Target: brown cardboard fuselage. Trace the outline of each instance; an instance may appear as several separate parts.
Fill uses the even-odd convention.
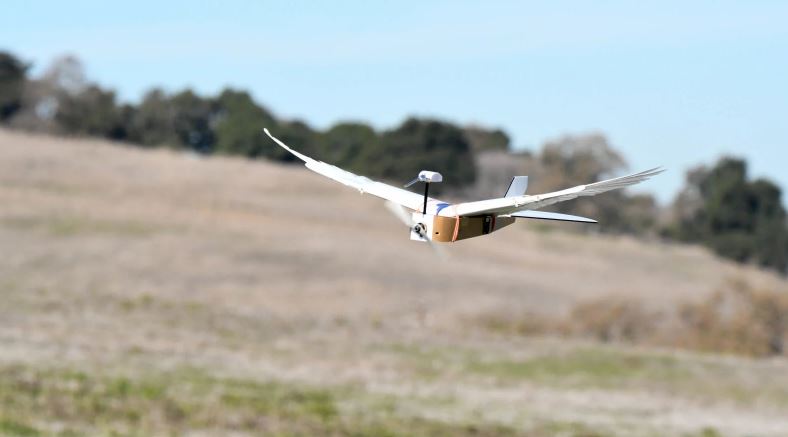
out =
[[[515,219],[510,217],[497,217],[493,215],[486,215],[484,216],[470,216],[452,217],[434,216],[432,230],[432,240],[440,242],[451,242],[470,238],[488,234],[514,223]]]

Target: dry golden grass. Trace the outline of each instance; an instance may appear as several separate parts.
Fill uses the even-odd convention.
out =
[[[301,432],[322,423],[338,436],[353,431],[359,411],[382,415],[379,421],[357,424],[366,433],[392,426],[392,433],[460,433],[476,426],[486,434],[577,435],[676,435],[718,431],[727,435],[785,435],[788,428],[788,365],[781,360],[762,361],[667,352],[554,339],[532,339],[488,329],[478,319],[499,320],[527,313],[546,320],[567,317],[580,303],[616,296],[633,299],[649,311],[665,311],[707,299],[732,276],[758,289],[785,290],[785,282],[773,274],[721,261],[700,248],[546,230],[532,223],[519,223],[491,236],[447,246],[450,261],[441,264],[424,244],[415,243],[376,198],[361,195],[300,168],[226,158],[206,159],[166,150],[147,151],[98,141],[61,139],[0,131],[0,375],[16,375],[19,368],[41,378],[43,386],[69,384],[74,371],[86,376],[90,396],[128,411],[101,388],[122,376],[134,387],[172,377],[171,402],[191,404],[191,383],[178,369],[194,369],[209,376],[217,393],[236,393],[222,383],[225,378],[295,388],[284,393],[330,392],[332,420],[324,423],[308,409],[304,417],[276,410],[269,419],[299,422],[282,432]],[[166,400],[129,398],[131,413],[107,416],[102,424],[70,416],[57,408],[36,410],[28,405],[76,402],[72,391],[52,391],[55,400],[23,397],[12,382],[0,397],[0,433],[49,432],[72,428],[79,433],[128,432],[139,426],[151,433],[236,431],[241,434],[264,431],[252,421],[237,429],[229,416],[248,417],[253,406],[223,402],[194,404],[196,420],[168,420]],[[136,405],[147,402],[163,414],[140,418]],[[408,430],[411,419],[423,424]]]
[[[548,335],[587,338],[607,343],[612,342],[678,348],[708,352],[764,357],[785,356],[788,343],[788,293],[784,290],[756,289],[738,278],[702,300],[683,302],[673,309],[657,309],[636,298],[620,296],[611,296],[579,302],[567,316],[547,316],[532,312],[521,314],[487,313],[476,317],[475,322],[493,331],[518,335]]]

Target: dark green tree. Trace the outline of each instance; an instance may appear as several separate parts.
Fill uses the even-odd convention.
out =
[[[279,135],[276,130],[277,124],[272,114],[262,107],[256,104],[252,98],[247,92],[230,89],[226,89],[219,96],[216,103],[217,111],[215,124],[216,146],[216,151],[220,153],[241,155],[252,158],[265,157],[281,160],[285,159],[287,152],[275,145],[263,134],[262,130],[265,126],[275,135]]]
[[[431,170],[440,172],[447,177],[446,182],[454,187],[461,187],[473,183],[475,178],[475,164],[471,148],[462,130],[451,124],[435,120],[410,118],[394,129],[383,133],[379,142],[364,148],[360,155],[361,162],[368,170],[366,174],[394,181],[406,181],[413,178],[422,170]]]
[[[694,170],[688,177],[688,185],[678,199],[676,209],[684,211],[674,234],[684,241],[697,242],[707,245],[720,255],[741,262],[752,262],[784,272],[788,266],[788,226],[786,222],[786,211],[781,202],[781,192],[778,186],[767,180],[748,181],[746,161],[734,158],[723,158],[711,170]],[[696,193],[697,200],[691,209],[678,203],[690,197],[687,193]]]
[[[749,183],[750,199],[750,204],[755,210],[755,220],[754,242],[756,249],[757,262],[761,265],[784,271],[788,268],[788,228],[786,224],[786,211],[781,202],[781,189],[769,180],[759,179]]]
[[[471,147],[474,152],[491,151],[505,151],[509,150],[510,144],[510,138],[502,129],[487,129],[477,126],[466,126],[463,131]]]
[[[217,104],[212,100],[201,97],[187,89],[171,97],[170,102],[173,116],[172,120],[174,133],[180,144],[190,149],[203,153],[212,153],[215,143],[215,136],[211,125],[216,113]]]
[[[144,97],[140,104],[134,109],[129,128],[129,141],[148,147],[167,145],[174,147],[180,142],[174,129],[175,111],[169,98],[162,89],[151,89]]]
[[[296,120],[278,124],[277,129],[279,133],[279,138],[291,147],[303,153],[320,158],[316,153],[318,148],[317,144],[319,140],[318,133],[302,121]],[[264,151],[264,156],[280,161],[289,162],[300,162],[297,158],[283,149],[275,145],[266,137],[265,141],[268,146]]]
[[[7,120],[17,111],[21,108],[24,88],[27,80],[26,75],[28,67],[12,54],[7,52],[0,51],[0,122]]]
[[[322,160],[351,170],[363,172],[367,170],[361,161],[361,154],[365,147],[373,148],[378,146],[379,137],[372,127],[362,123],[350,122],[336,124],[321,134],[318,141],[319,145],[319,153]]]
[[[72,134],[103,137],[115,139],[124,139],[127,135],[120,112],[119,108],[116,104],[114,92],[102,89],[96,85],[91,85],[76,94],[62,93],[60,97],[55,115],[55,120],[60,127],[67,132]]]

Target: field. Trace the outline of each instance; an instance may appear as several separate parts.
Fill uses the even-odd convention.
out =
[[[166,150],[145,150],[97,141],[35,136],[0,130],[0,435],[154,434],[233,435],[420,435],[647,436],[788,435],[788,362],[783,358],[756,359],[550,335],[525,335],[490,322],[565,319],[580,302],[634,299],[648,309],[668,312],[685,302],[701,301],[732,280],[783,292],[787,282],[773,274],[719,260],[701,248],[565,231],[572,226],[548,227],[535,222],[519,223],[490,236],[447,246],[448,260],[441,263],[425,245],[408,241],[406,231],[375,197],[364,196],[298,167],[226,158],[205,158]]]

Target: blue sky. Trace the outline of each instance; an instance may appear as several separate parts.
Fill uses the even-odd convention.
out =
[[[667,202],[682,184],[685,170],[699,163],[710,163],[724,153],[747,157],[753,175],[769,177],[788,189],[788,41],[788,2],[653,2],[397,1],[268,2],[260,1],[137,1],[133,2],[5,0],[0,15],[0,49],[11,50],[34,64],[33,73],[40,72],[53,57],[67,52],[82,58],[92,79],[118,90],[122,100],[136,101],[152,85],[175,91],[189,86],[202,93],[214,93],[227,85],[249,89],[259,101],[281,116],[300,118],[321,129],[339,120],[364,120],[380,128],[392,127],[410,114],[499,127],[509,132],[516,147],[538,148],[545,140],[567,133],[603,131],[628,160],[632,171],[664,164],[670,171],[643,187]]]

